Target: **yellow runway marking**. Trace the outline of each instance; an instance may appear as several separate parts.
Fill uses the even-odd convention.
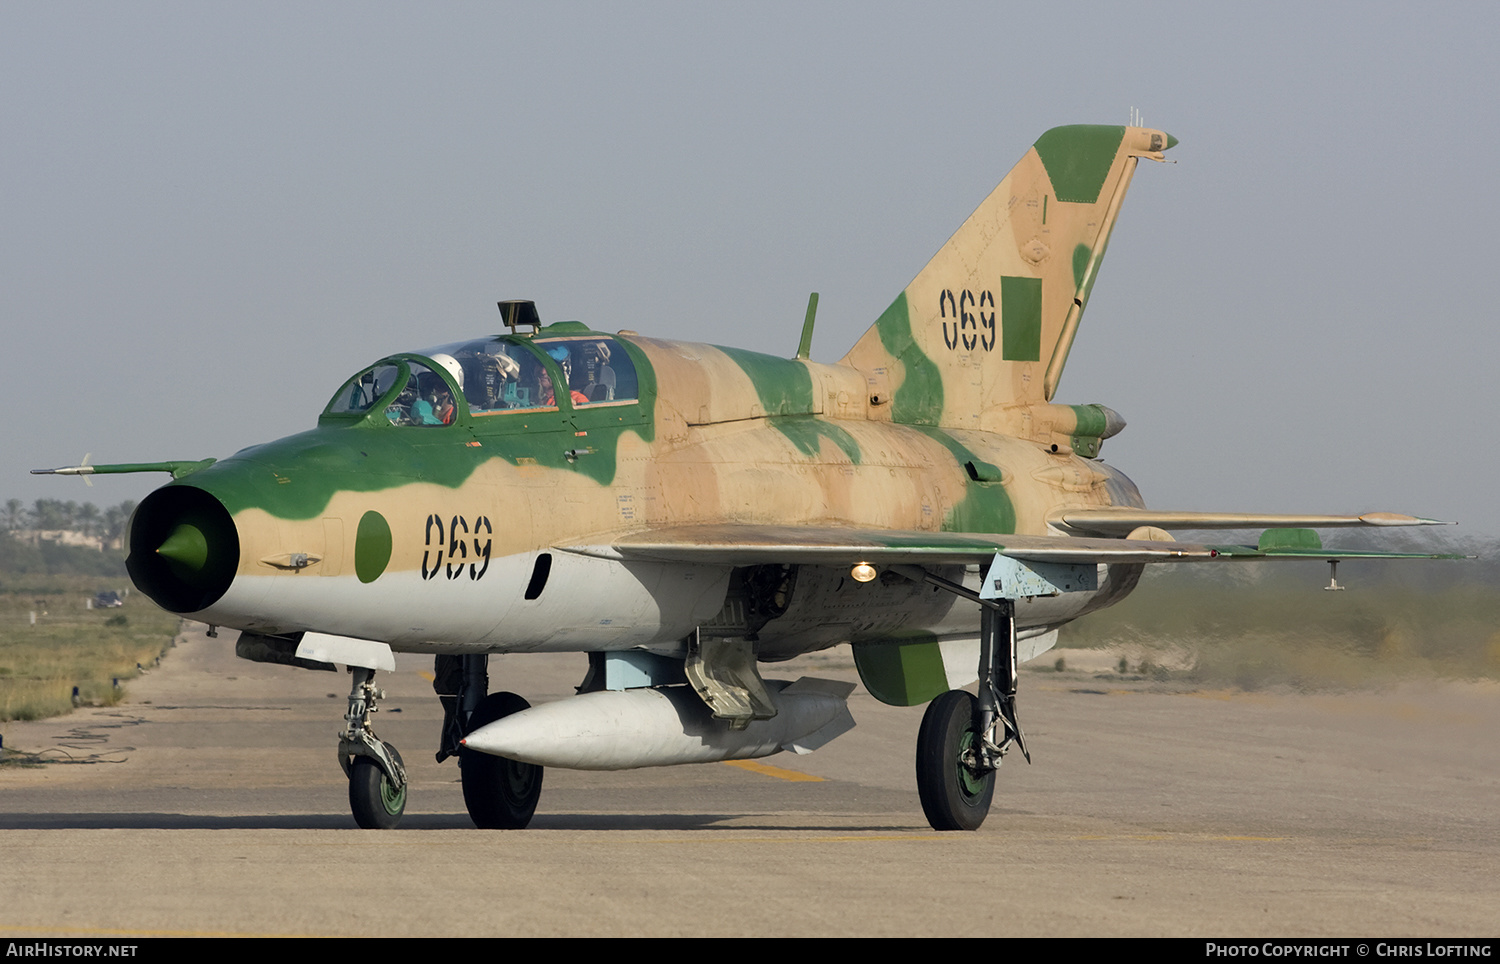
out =
[[[722,761],[727,765],[743,769],[752,772],[794,782],[823,782],[823,778],[814,775],[786,769],[767,764],[754,760]]]

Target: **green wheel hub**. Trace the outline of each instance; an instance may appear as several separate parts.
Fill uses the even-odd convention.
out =
[[[983,794],[987,787],[992,787],[992,773],[977,774],[965,760],[978,740],[977,735],[973,730],[965,730],[960,741],[957,770],[958,781],[961,790],[967,797],[977,798]]]
[[[916,760],[917,785],[924,812],[934,830],[978,830],[989,810],[995,789],[996,775],[993,770],[977,772],[964,760],[981,737],[973,730],[977,699],[964,690],[953,690],[940,695],[929,704],[918,733]]]

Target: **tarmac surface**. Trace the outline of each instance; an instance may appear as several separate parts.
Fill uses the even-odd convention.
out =
[[[1018,708],[1035,764],[1009,756],[989,819],[978,833],[933,833],[923,820],[912,771],[920,710],[881,706],[860,687],[850,701],[858,727],[812,755],[611,773],[547,770],[537,819],[524,831],[475,831],[465,813],[455,762],[433,763],[440,709],[430,690],[431,659],[400,655],[374,728],[402,751],[412,779],[407,815],[397,831],[356,830],[335,752],[349,677],[235,660],[232,631],[217,639],[187,634],[158,669],[130,685],[128,702],[43,722],[3,724],[4,747],[40,755],[43,766],[0,766],[0,936],[661,936],[1496,936],[1500,923],[1500,689],[1493,683],[1409,683],[1393,690],[1311,694],[1191,692],[1107,672],[1108,658],[1069,652],[1066,672],[1024,671]],[[492,658],[492,689],[514,689],[534,703],[568,696],[585,669],[582,655]],[[846,649],[767,668],[767,677],[856,678]]]

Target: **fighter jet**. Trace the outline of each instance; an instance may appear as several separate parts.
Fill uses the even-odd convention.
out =
[[[1147,564],[1360,555],[1323,550],[1317,527],[1424,525],[1433,520],[1394,514],[1268,516],[1150,510],[1127,475],[1099,459],[1101,444],[1126,424],[1109,407],[1053,401],[1123,200],[1140,158],[1159,160],[1177,141],[1158,129],[1071,125],[1048,130],[841,360],[826,365],[808,357],[817,297],[813,295],[795,358],[604,330],[574,320],[544,325],[532,301],[500,302],[505,331],[379,359],[337,388],[313,429],[214,461],[86,465],[39,471],[74,475],[165,470],[173,479],[141,502],[129,525],[127,566],[134,585],[167,610],[239,633],[240,656],[313,668],[346,665],[353,677],[339,753],[360,827],[394,828],[405,808],[409,784],[400,753],[373,733],[377,672],[394,669],[394,652],[433,655],[445,717],[437,759],[457,757],[467,810],[480,828],[524,828],[537,808],[544,768],[620,769],[809,752],[850,729],[849,682],[763,678],[763,665],[847,643],[868,692],[890,705],[929,704],[916,737],[919,798],[933,828],[976,830],[986,817],[1001,762],[1014,749],[1029,757],[1016,707],[1017,665],[1051,648],[1062,624],[1125,598]],[[516,693],[488,691],[490,653],[587,652],[577,696],[534,707]],[[1175,542],[1169,529],[1266,529],[1254,546]]]

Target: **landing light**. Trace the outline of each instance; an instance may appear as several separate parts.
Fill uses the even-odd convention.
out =
[[[851,570],[851,575],[854,580],[861,583],[866,583],[871,581],[877,576],[877,571],[875,567],[863,562],[854,566]]]

